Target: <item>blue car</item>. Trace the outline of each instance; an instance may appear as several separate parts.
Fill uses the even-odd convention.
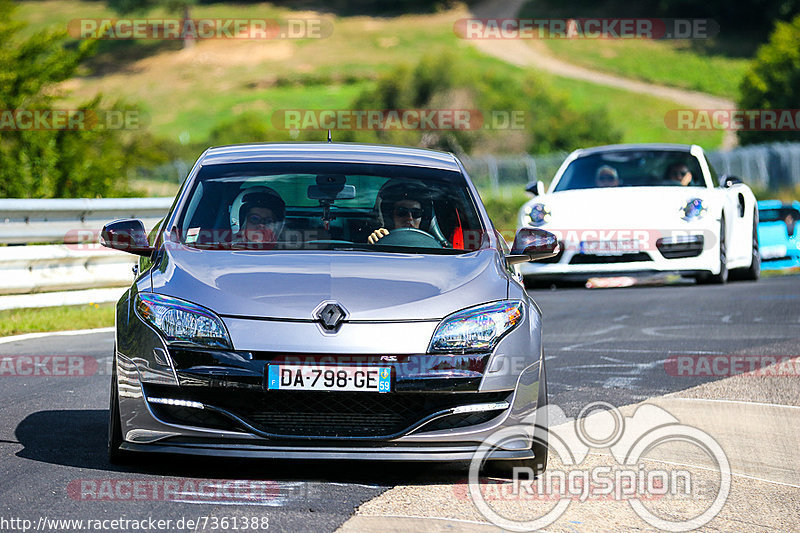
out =
[[[762,270],[775,270],[796,267],[800,267],[800,240],[797,235],[800,231],[800,202],[796,201],[785,203],[778,200],[758,201],[759,217],[759,223],[757,228],[762,262]]]

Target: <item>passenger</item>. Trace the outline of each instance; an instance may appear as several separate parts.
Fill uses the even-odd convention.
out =
[[[283,230],[285,219],[285,203],[277,192],[267,187],[261,187],[256,191],[249,193],[244,196],[239,212],[240,229],[235,238],[235,242],[262,243],[269,249],[274,248],[274,244],[278,241]]]

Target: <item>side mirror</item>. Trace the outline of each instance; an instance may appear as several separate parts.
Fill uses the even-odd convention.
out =
[[[125,219],[111,222],[105,225],[101,231],[100,240],[100,244],[106,247],[142,256],[150,256],[153,250],[149,243],[143,223],[139,220],[133,219]]]
[[[526,187],[525,190],[535,196],[539,196],[545,193],[545,188],[543,183],[540,179],[539,181],[529,183]]]
[[[545,259],[553,257],[557,254],[559,245],[557,237],[553,234],[542,229],[534,228],[522,228],[516,234],[514,242],[509,255],[506,255],[506,259],[509,264],[514,264]]]
[[[723,187],[728,188],[734,185],[743,183],[741,179],[735,176],[724,175],[721,180]]]

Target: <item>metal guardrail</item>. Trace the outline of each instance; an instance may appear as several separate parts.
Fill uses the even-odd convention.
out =
[[[107,199],[0,199],[0,243],[7,244],[52,243],[74,243],[94,240],[104,224],[115,219],[126,218],[140,218],[148,228],[154,226],[161,217],[165,216],[174,198],[109,198]]]
[[[149,230],[167,213],[173,198],[121,198],[117,199],[0,199],[0,242],[8,246],[0,246],[0,295],[14,295],[56,291],[120,287],[132,282],[131,266],[137,262],[135,256],[101,247],[97,244],[99,232],[105,223],[122,218],[139,218]],[[39,243],[30,247],[17,245]],[[18,297],[13,306],[19,306]]]
[[[740,147],[727,151],[707,151],[708,158],[719,174],[735,175],[747,183],[760,188],[775,190],[800,185],[800,143],[773,143],[769,144]],[[486,155],[462,158],[466,169],[478,187],[497,192],[504,187],[522,185],[539,179],[549,184],[558,169],[567,156],[567,151],[542,155],[498,156]]]

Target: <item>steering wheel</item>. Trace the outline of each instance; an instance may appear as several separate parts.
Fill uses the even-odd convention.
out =
[[[435,238],[426,232],[416,228],[400,228],[389,231],[391,232],[379,240],[377,244],[385,245],[404,246],[426,248],[443,248],[442,244]]]

